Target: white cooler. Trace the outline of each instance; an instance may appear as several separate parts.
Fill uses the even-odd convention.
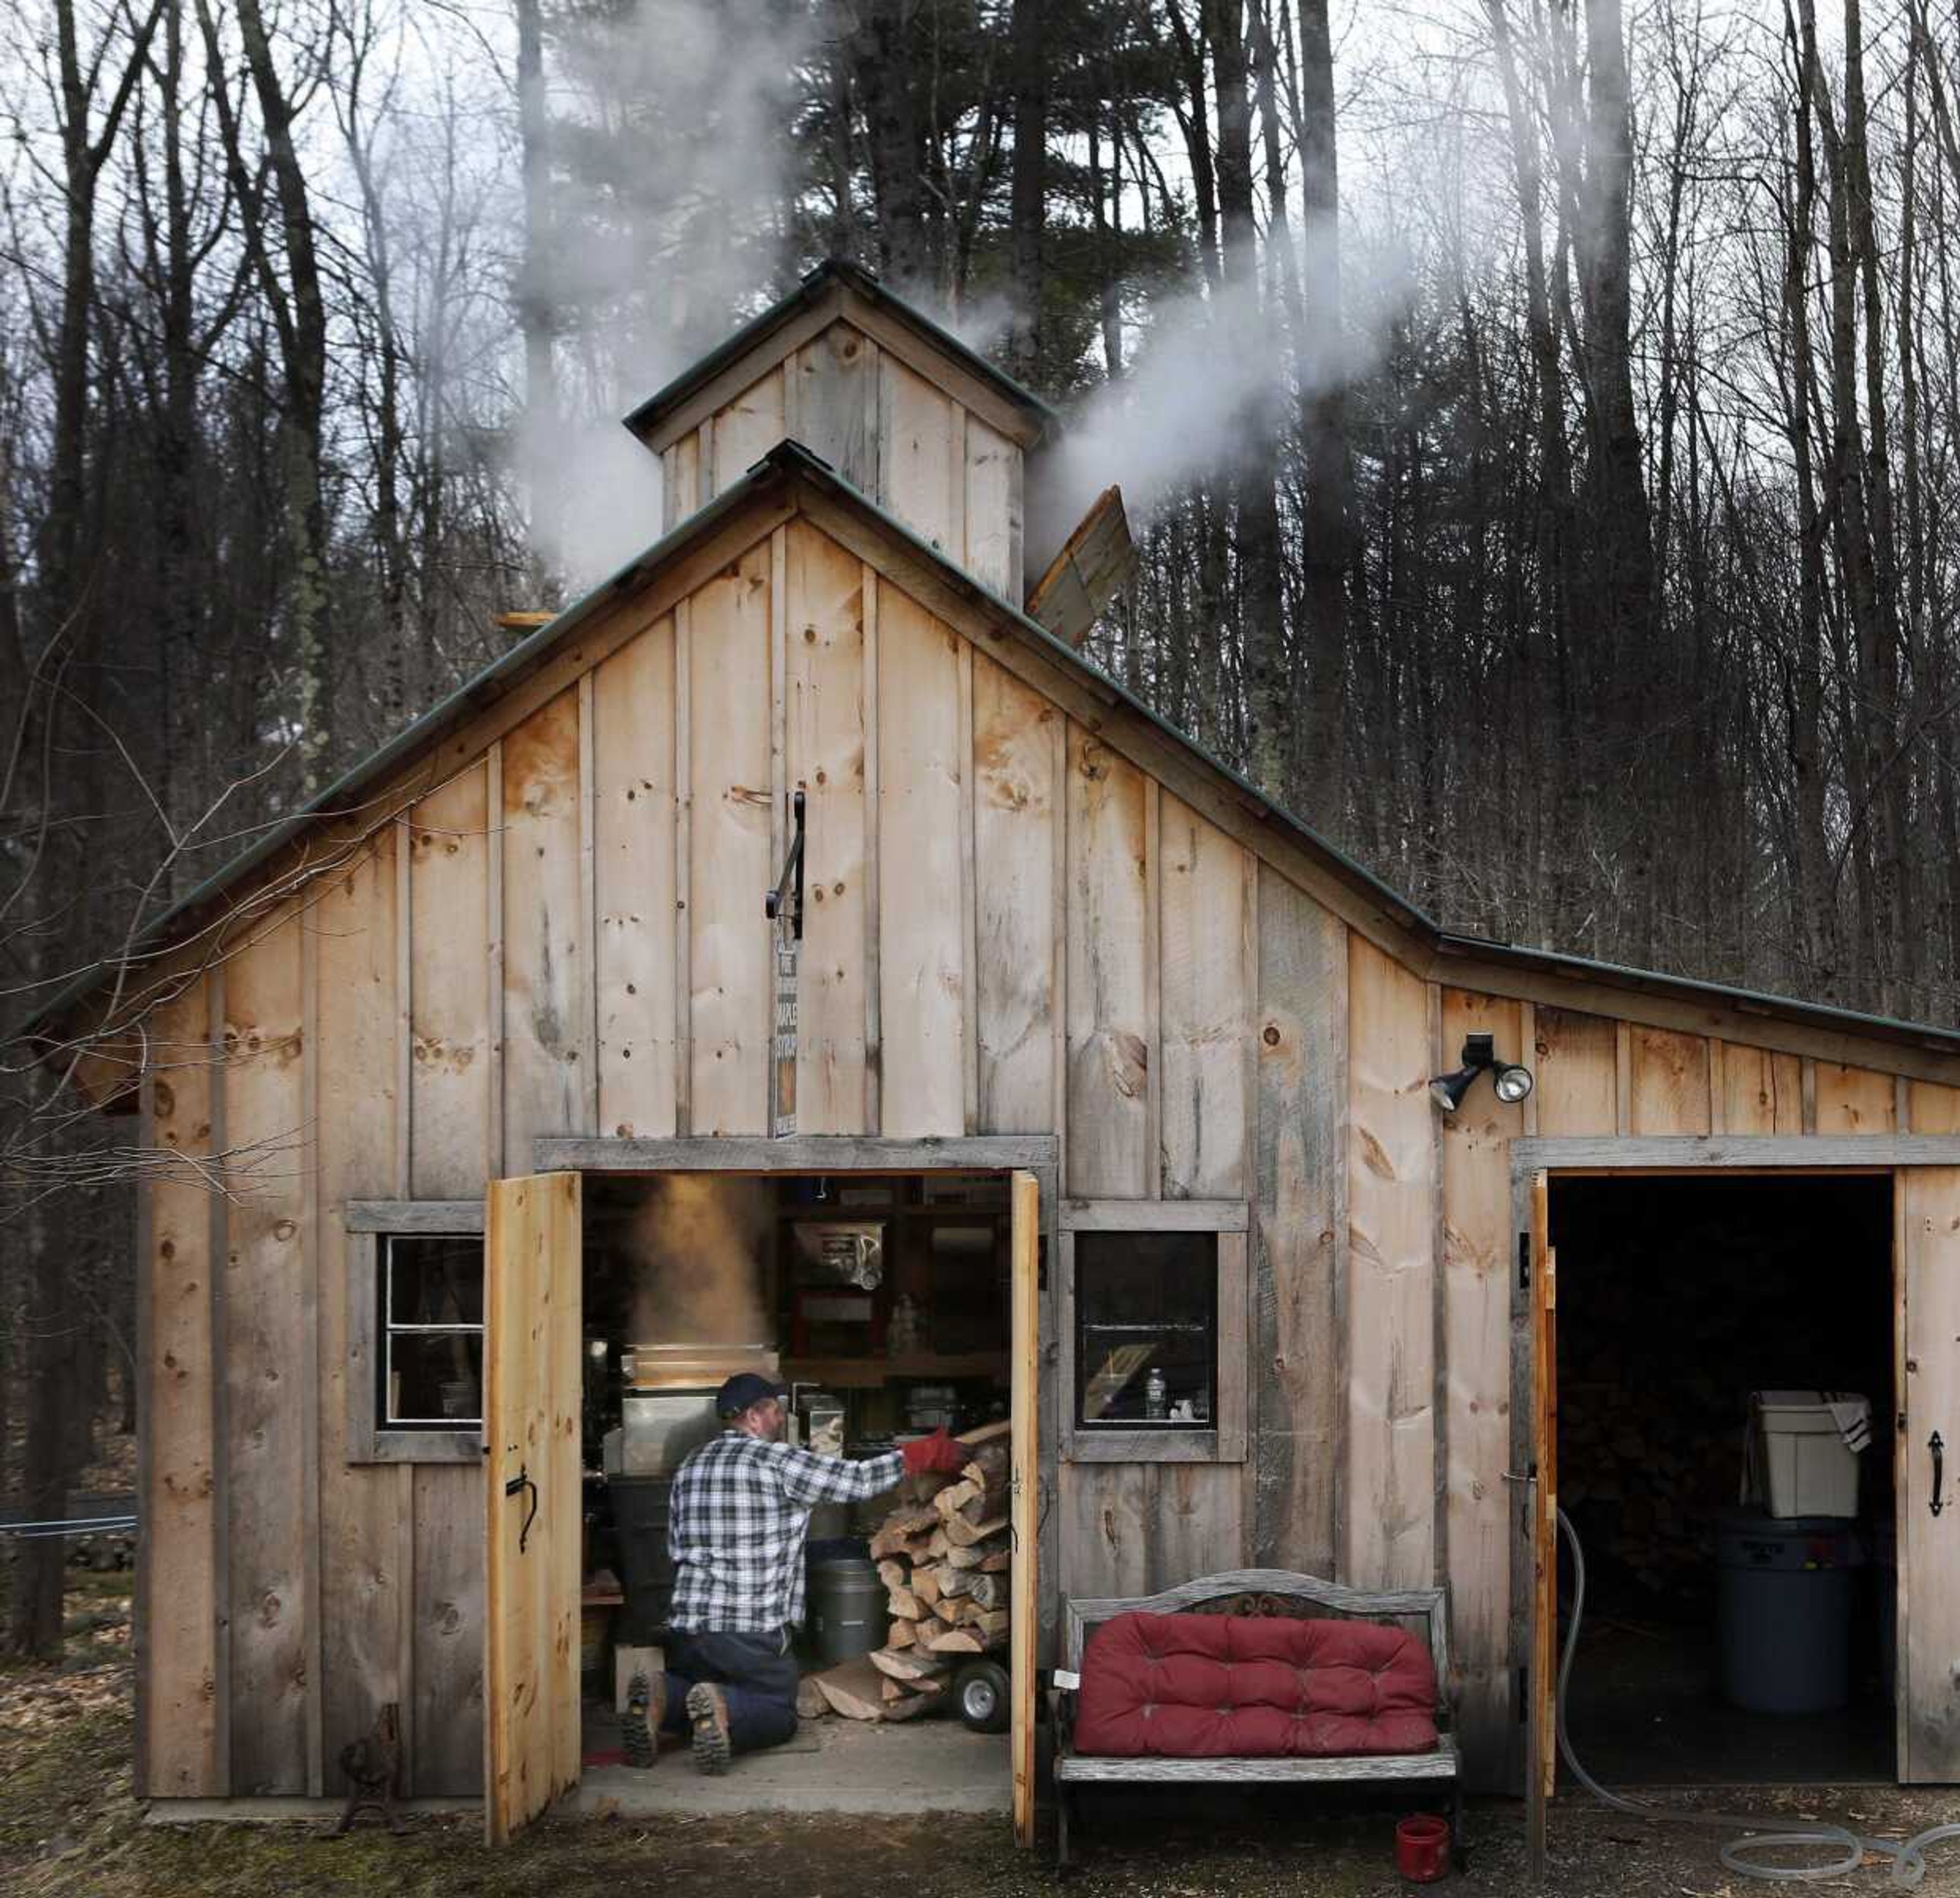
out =
[[[1771,1390],[1752,1393],[1746,1464],[1746,1487],[1773,1518],[1856,1517],[1858,1507],[1860,1448],[1853,1448],[1830,1400],[1817,1391]],[[1833,1394],[1839,1411],[1863,1405],[1864,1421],[1851,1432],[1869,1440],[1869,1407],[1863,1399],[1849,1393]]]

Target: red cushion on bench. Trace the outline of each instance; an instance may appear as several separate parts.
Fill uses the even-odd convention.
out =
[[[1426,1642],[1402,1629],[1357,1621],[1131,1612],[1102,1624],[1086,1643],[1074,1734],[1074,1750],[1090,1756],[1188,1757],[1383,1755],[1431,1752],[1437,1747],[1435,1671]]]

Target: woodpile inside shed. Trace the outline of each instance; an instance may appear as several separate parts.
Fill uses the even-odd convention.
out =
[[[869,1550],[886,1589],[889,1623],[884,1645],[867,1656],[869,1668],[854,1664],[816,1677],[832,1711],[852,1718],[905,1720],[926,1711],[944,1695],[959,1666],[976,1656],[1004,1652],[1008,1639],[1012,1554],[1008,1520],[1010,1448],[1004,1424],[976,1434],[972,1457],[957,1477],[925,1476],[906,1479],[897,1502],[871,1539]]]

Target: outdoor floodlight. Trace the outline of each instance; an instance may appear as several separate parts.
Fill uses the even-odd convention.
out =
[[[1532,1091],[1533,1077],[1525,1067],[1500,1061],[1494,1054],[1494,1037],[1487,1032],[1468,1035],[1462,1049],[1460,1069],[1431,1079],[1429,1088],[1433,1099],[1440,1110],[1450,1114],[1458,1112],[1478,1075],[1487,1069],[1492,1071],[1494,1089],[1500,1101],[1507,1105],[1522,1102]]]

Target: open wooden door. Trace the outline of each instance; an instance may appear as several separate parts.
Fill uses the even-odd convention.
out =
[[[1030,1848],[1034,1842],[1036,1753],[1036,1686],[1038,1623],[1037,1563],[1039,1488],[1037,1428],[1039,1200],[1037,1178],[1030,1172],[1017,1171],[1011,1178],[1011,1471],[1010,1525],[1013,1556],[1010,1580],[1011,1760],[1013,1821],[1017,1844]]]
[[[1533,1174],[1530,1184],[1527,1270],[1532,1350],[1531,1451],[1526,1505],[1532,1547],[1527,1718],[1529,1738],[1526,1772],[1528,1871],[1534,1883],[1542,1881],[1545,1867],[1548,1808],[1554,1789],[1557,1766],[1555,1715],[1558,1633],[1556,1258],[1549,1241],[1548,1176],[1542,1171]]]
[[[578,1645],[582,1502],[581,1447],[581,1179],[577,1173],[554,1173],[493,1181],[487,1190],[484,1401],[487,1582],[485,1626],[485,1829],[488,1842],[501,1845],[578,1781],[581,1752]]]
[[[1897,1434],[1898,1779],[1910,1784],[1960,1782],[1960,1496],[1955,1480],[1960,1474],[1960,1167],[1914,1167],[1895,1175],[1903,1206],[1900,1293],[1903,1296],[1902,1357],[1897,1378],[1902,1427]]]

